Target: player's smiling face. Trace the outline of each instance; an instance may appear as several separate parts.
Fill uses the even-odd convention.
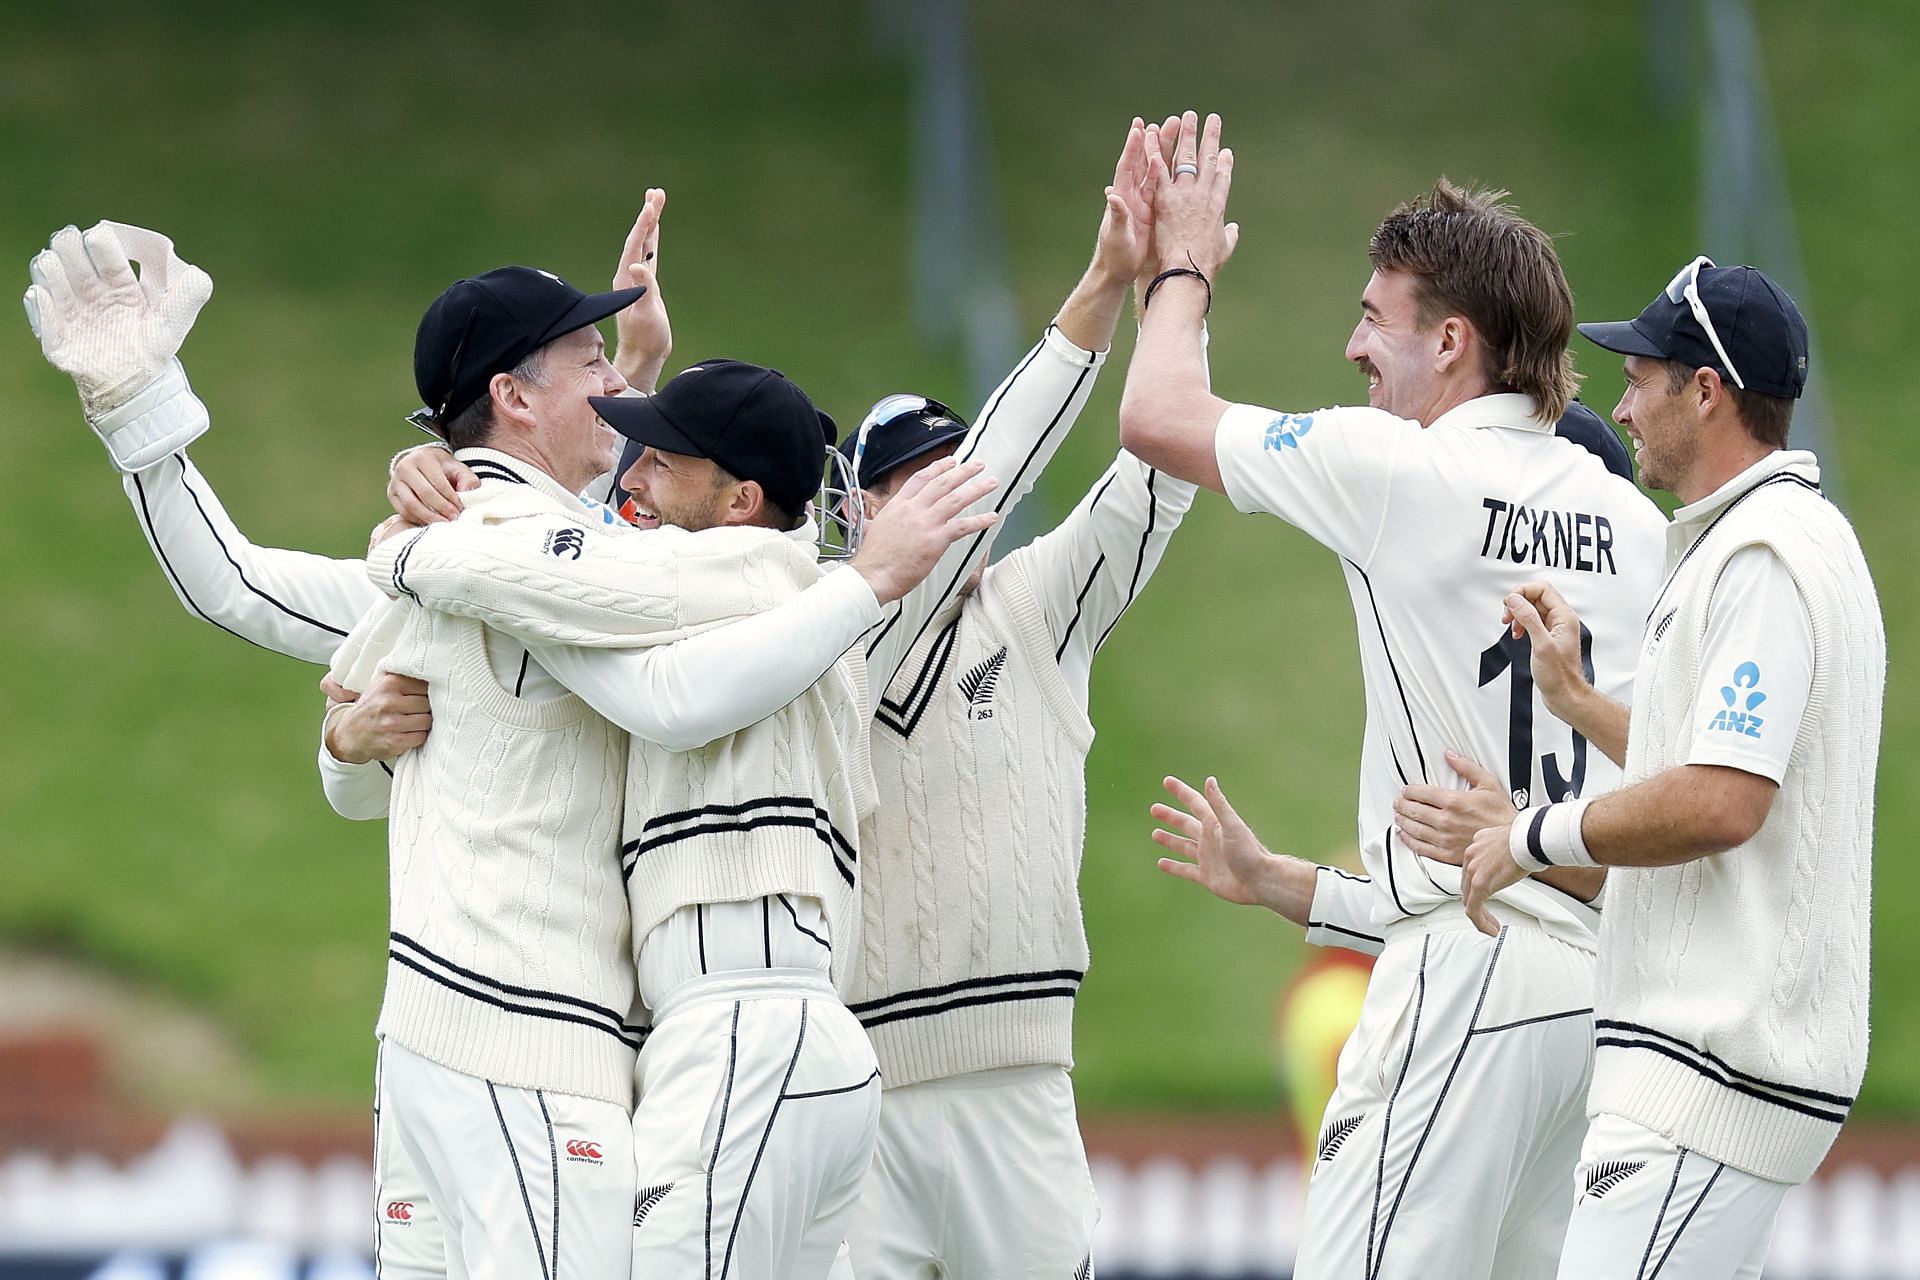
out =
[[[1412,275],[1401,271],[1376,269],[1362,294],[1362,315],[1349,340],[1344,354],[1368,379],[1368,403],[1374,407],[1425,424],[1427,411],[1437,400],[1441,381],[1434,363],[1440,340],[1438,331],[1425,329],[1420,325]]]
[[[557,338],[545,348],[544,381],[526,386],[523,391],[544,430],[543,449],[548,455],[551,475],[575,492],[615,466],[619,453],[619,436],[601,420],[588,401],[590,396],[616,395],[627,388],[624,379],[606,357],[604,342],[596,326],[588,326]]]
[[[1640,356],[1627,356],[1625,362],[1626,389],[1613,412],[1613,419],[1626,429],[1633,445],[1641,483],[1646,488],[1679,492],[1699,453],[1699,423],[1689,391],[1693,383],[1684,383],[1678,392],[1672,391],[1665,363]]]
[[[667,452],[649,446],[620,477],[620,486],[630,494],[633,525],[647,530],[667,525],[695,532],[724,524],[724,514],[736,482],[711,460]]]

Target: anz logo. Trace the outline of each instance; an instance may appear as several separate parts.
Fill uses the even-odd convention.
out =
[[[1263,446],[1271,452],[1285,448],[1296,449],[1300,447],[1302,438],[1312,430],[1314,425],[1314,415],[1282,414],[1271,420],[1266,429]]]
[[[1706,727],[1708,732],[1731,732],[1758,739],[1765,719],[1755,712],[1768,698],[1758,687],[1762,674],[1756,663],[1749,661],[1739,665],[1734,672],[1731,685],[1722,687],[1719,692],[1724,706],[1715,713]]]

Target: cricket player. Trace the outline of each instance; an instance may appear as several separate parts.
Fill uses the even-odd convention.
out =
[[[1791,298],[1761,271],[1693,260],[1633,321],[1579,325],[1582,335],[1625,358],[1626,389],[1613,415],[1633,439],[1645,484],[1680,498],[1665,542],[1665,579],[1645,621],[1631,708],[1597,690],[1578,660],[1584,615],[1552,584],[1531,582],[1505,601],[1512,634],[1530,642],[1533,677],[1549,707],[1625,768],[1624,787],[1609,794],[1535,803],[1476,834],[1464,858],[1467,911],[1490,929],[1482,903],[1522,875],[1546,865],[1611,868],[1600,942],[1596,1056],[1571,1226],[1558,1273],[1565,1280],[1613,1280],[1661,1273],[1705,1279],[1760,1276],[1781,1199],[1816,1171],[1849,1112],[1867,1060],[1872,815],[1884,686],[1885,636],[1877,595],[1850,523],[1820,491],[1817,459],[1786,447],[1793,406],[1807,380],[1807,326]]]
[[[852,940],[858,820],[873,798],[866,752],[864,655],[836,652],[809,690],[744,730],[703,746],[632,739],[619,871],[631,912],[640,995],[655,1023],[638,1063],[638,1105],[631,1122],[639,1185],[631,1216],[632,1266],[637,1275],[826,1275],[871,1154],[880,1087],[870,1044],[833,990],[828,971],[834,947]],[[804,514],[820,480],[833,423],[778,372],[729,360],[693,365],[651,398],[594,397],[593,410],[646,450],[621,477],[650,533],[545,514],[489,516],[493,459],[469,447],[458,452],[483,480],[459,521],[421,529],[374,552],[368,567],[427,615],[521,638],[540,665],[618,722],[643,687],[620,688],[616,649],[765,608],[821,576]],[[989,487],[973,464],[931,472],[916,489],[944,495],[928,527],[947,544],[991,526],[993,512],[963,514]],[[397,833],[416,754],[425,769],[446,752],[444,726],[397,766],[393,798]],[[872,622],[905,588],[868,588],[859,556],[844,589],[868,599]],[[418,666],[402,637],[388,663]]]
[[[83,234],[68,227],[33,264],[27,309],[50,360],[75,378],[90,419],[122,472],[155,552],[185,604],[216,625],[310,661],[330,657],[346,634],[346,610],[382,599],[359,564],[253,546],[240,535],[181,450],[206,428],[207,416],[174,356],[211,285],[161,237],[137,228],[105,223]],[[627,674],[658,699],[653,716],[637,713],[632,723],[662,737],[726,733],[766,716],[805,689],[869,624],[876,604],[844,589],[809,593],[756,618],[637,655]],[[566,303],[563,321],[578,318],[584,297],[552,277],[522,269],[464,291],[489,297],[471,325],[459,318],[466,346],[426,365],[471,380],[519,377],[567,414],[571,400],[544,379],[552,351],[526,350],[526,327],[483,352],[472,335],[487,340],[525,320],[506,304]],[[445,1225],[404,1143],[395,1139],[392,1108],[376,1107],[376,1264],[383,1275],[438,1275],[448,1271]],[[382,675],[379,689],[329,719],[329,741],[351,740],[369,761],[393,757],[425,736],[425,700],[398,676]],[[623,1003],[580,1009],[576,992],[555,1000],[524,999],[521,1014],[607,1036],[630,1054],[635,1032]],[[631,1209],[631,1170],[596,1137],[581,1137],[583,1155],[565,1162],[568,1175],[624,1177],[618,1255],[626,1258],[626,1222]],[[495,681],[528,707],[546,700],[555,684],[544,671],[494,645]],[[872,569],[905,547],[938,551],[923,527],[900,539],[914,513],[875,522],[864,552]],[[393,967],[462,980],[490,1009],[502,997],[478,969],[461,975],[395,937]],[[599,390],[623,385],[607,368],[589,323],[557,335],[580,349],[569,378],[600,377]],[[759,672],[744,699],[695,701],[684,692],[702,671]],[[652,263],[661,193],[652,193],[623,261]],[[558,1213],[561,1166],[533,1161],[527,1201]],[[803,620],[826,634],[818,660],[792,641],[792,624]],[[530,1224],[520,1246],[558,1262],[557,1232],[542,1237]],[[546,1124],[541,1098],[521,1099],[513,1121]],[[563,1271],[594,1256],[576,1227]],[[637,343],[630,352],[640,372],[660,365]],[[442,387],[429,397],[453,417],[461,411]],[[494,460],[501,482],[524,465],[511,457]],[[359,771],[383,784],[387,773],[370,762]],[[383,1053],[377,1097],[389,1094]],[[710,719],[686,712],[709,703]],[[488,370],[511,354],[511,368]],[[403,1203],[406,1213],[380,1213]]]
[[[1553,434],[1571,396],[1572,297],[1548,238],[1493,196],[1446,184],[1385,218],[1368,245],[1373,268],[1345,354],[1368,379],[1368,405],[1294,413],[1230,403],[1210,393],[1199,338],[1214,285],[1239,236],[1223,215],[1234,162],[1210,116],[1202,136],[1190,112],[1172,167],[1157,162],[1154,243],[1159,260],[1121,410],[1122,443],[1149,464],[1226,494],[1240,510],[1285,518],[1340,556],[1358,623],[1367,710],[1358,807],[1364,879],[1271,855],[1236,817],[1215,779],[1201,791],[1167,780],[1188,812],[1157,806],[1165,868],[1232,901],[1264,904],[1308,926],[1311,940],[1380,946],[1360,1023],[1343,1051],[1312,1174],[1297,1274],[1315,1277],[1521,1277],[1550,1271],[1570,1212],[1563,1179],[1576,1161],[1591,1057],[1595,887],[1557,875],[1512,883],[1493,905],[1499,936],[1480,935],[1460,904],[1458,875],[1420,859],[1395,832],[1394,802],[1409,781],[1462,787],[1445,753],[1451,746],[1503,768],[1502,788],[1517,805],[1599,792],[1619,779],[1614,765],[1539,706],[1522,641],[1487,625],[1489,603],[1542,576],[1581,601],[1590,625],[1580,650],[1598,685],[1623,696],[1631,678],[1639,624],[1656,586],[1649,561],[1661,530],[1657,509],[1595,456]]]
[[[1057,528],[984,570],[986,540],[960,547],[897,604],[867,640],[870,679],[877,696],[871,750],[880,785],[879,806],[861,828],[861,945],[835,967],[851,1006],[871,1035],[886,1088],[878,1148],[850,1233],[855,1271],[866,1277],[1045,1277],[1087,1273],[1097,1213],[1069,1079],[1073,1003],[1088,960],[1077,887],[1085,820],[1084,761],[1094,733],[1085,708],[1092,658],[1156,568],[1195,491],[1123,453]],[[994,506],[1004,516],[1030,490],[1086,404],[1132,282],[1147,258],[1146,125],[1134,120],[1117,166],[1091,264],[1043,337],[988,400],[974,426],[939,402],[917,395],[887,396],[840,445],[872,511],[885,511],[924,470],[953,455],[979,463],[1003,482]],[[398,462],[396,509],[424,520],[466,479],[428,449]]]

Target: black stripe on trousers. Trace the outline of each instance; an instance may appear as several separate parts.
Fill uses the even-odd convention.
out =
[[[770,1138],[771,1131],[781,1106],[786,1099],[786,1090],[791,1081],[804,1043],[811,1001],[802,998],[796,1042],[778,1093],[771,1108],[753,1161],[743,1187],[723,1258],[720,1280],[725,1280],[729,1268],[741,1222],[752,1187]]]
[[[503,1139],[507,1149],[521,1194],[529,1228],[540,1264],[541,1275],[551,1280],[552,1272],[548,1265],[544,1246],[540,1239],[525,1177],[493,1083],[488,1081],[487,1088]]]

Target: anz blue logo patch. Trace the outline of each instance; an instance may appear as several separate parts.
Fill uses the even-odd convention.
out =
[[[1724,707],[1717,711],[1706,727],[1708,732],[1719,731],[1736,733],[1756,739],[1760,738],[1765,718],[1755,713],[1768,697],[1758,688],[1762,674],[1756,663],[1749,661],[1739,665],[1734,672],[1731,685],[1721,687],[1720,694]]]
[[[1314,423],[1313,415],[1282,414],[1271,420],[1266,429],[1263,445],[1269,452],[1285,448],[1298,449],[1301,445],[1301,439],[1313,429]]]

